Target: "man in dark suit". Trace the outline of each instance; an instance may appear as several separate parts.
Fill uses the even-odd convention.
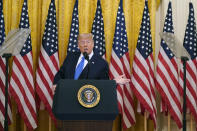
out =
[[[109,79],[108,73],[109,71],[108,65],[106,61],[101,57],[95,54],[94,53],[93,51],[94,43],[92,34],[88,33],[90,34],[80,34],[78,37],[78,46],[80,50],[80,52],[77,52],[69,53],[66,58],[62,66],[54,78],[54,84],[56,85],[59,80],[62,79],[98,79]],[[75,78],[76,73],[78,65],[79,65],[82,60],[83,59],[84,59],[83,68],[81,73],[79,74],[78,78]],[[84,52],[86,52],[87,58],[85,60],[84,56]],[[87,59],[89,59],[89,63],[88,61]]]
[[[97,55],[93,52],[94,43],[92,34],[88,33],[90,34],[80,34],[78,37],[78,46],[80,50],[80,52],[69,53],[66,58],[63,64],[60,69],[55,76],[54,79],[53,94],[55,90],[57,84],[60,79],[76,79],[74,80],[83,79],[97,79],[95,80],[104,79],[109,79],[108,72],[109,72],[108,63],[101,57]],[[126,77],[123,75],[116,78],[115,79],[116,83],[123,84],[124,84],[130,81],[129,79],[125,79],[124,77]],[[64,128],[63,124],[64,122],[58,120],[58,130],[62,131]]]
[[[91,33],[86,33],[88,34],[79,34],[78,39],[78,46],[80,50],[80,52],[70,53],[67,56],[62,66],[55,76],[54,79],[54,83],[53,90],[55,90],[57,84],[60,79],[76,79],[74,80],[81,79],[98,79],[96,80],[103,79],[109,79],[108,72],[109,72],[108,63],[101,57],[95,54],[94,54],[93,50],[94,44],[93,37]],[[125,78],[125,75],[121,75],[114,79],[118,84],[124,84],[129,82],[130,80]],[[81,66],[81,70],[80,72],[78,68],[80,64]],[[89,63],[88,61],[89,58]],[[85,54],[85,58],[84,56]]]

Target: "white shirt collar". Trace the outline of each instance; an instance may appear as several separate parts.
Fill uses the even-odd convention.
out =
[[[89,57],[89,61],[91,59],[94,53],[93,51],[88,55]],[[83,55],[83,53],[81,53],[79,59],[80,61],[82,59]],[[87,60],[86,59],[86,61],[87,61]]]
[[[76,66],[77,67],[81,60],[83,56],[83,53],[81,53]],[[89,56],[89,60],[91,60],[91,59],[94,54],[93,50],[88,56]],[[83,69],[84,69],[88,62],[85,58],[84,66]]]

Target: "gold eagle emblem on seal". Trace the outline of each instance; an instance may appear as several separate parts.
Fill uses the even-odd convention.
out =
[[[99,103],[100,99],[100,93],[99,91],[95,86],[91,85],[85,85],[81,87],[78,92],[78,95],[77,95],[79,103],[83,106],[87,108],[92,108],[94,107]]]

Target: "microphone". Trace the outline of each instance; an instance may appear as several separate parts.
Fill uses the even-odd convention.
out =
[[[89,64],[89,56],[86,51],[85,53],[84,51],[83,55],[84,57],[88,62]]]

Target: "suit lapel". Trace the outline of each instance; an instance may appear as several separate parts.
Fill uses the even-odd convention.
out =
[[[85,67],[80,75],[79,79],[86,79],[87,77],[88,69],[88,65],[87,63],[86,67]],[[94,65],[95,62],[95,57],[96,59],[95,53],[90,60],[89,63],[89,75],[90,73],[90,69],[93,63]]]

